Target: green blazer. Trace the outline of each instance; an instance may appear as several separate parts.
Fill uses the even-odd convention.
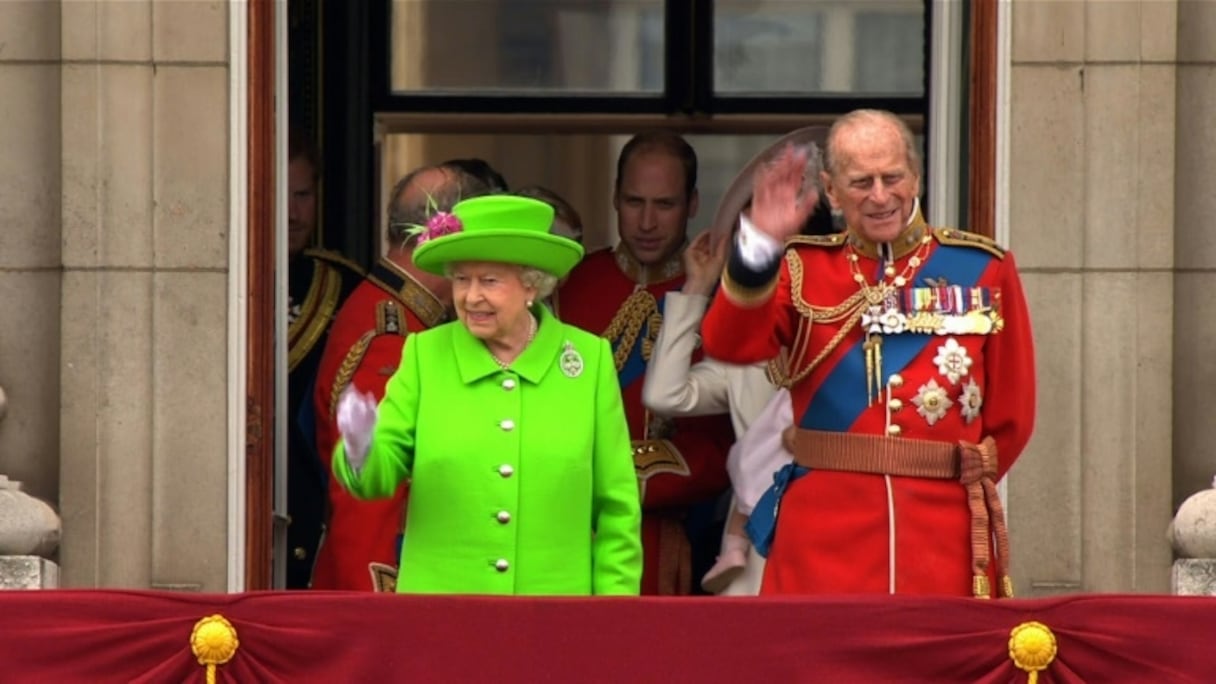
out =
[[[607,341],[556,319],[544,306],[537,306],[539,327],[532,342],[506,371],[499,367],[484,344],[457,321],[411,335],[379,408],[368,457],[358,474],[350,468],[340,439],[333,460],[333,475],[354,495],[361,498],[389,497],[406,478],[412,478],[397,587],[399,592],[434,593],[562,595],[636,595],[639,591],[641,560],[639,490],[612,352]]]

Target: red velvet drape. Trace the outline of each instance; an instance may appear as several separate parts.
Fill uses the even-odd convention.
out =
[[[240,644],[233,659],[217,669],[217,682],[363,682],[367,681],[620,682],[1025,682],[1028,676],[1011,663],[1008,647],[1011,629],[1028,620],[1045,624],[1057,637],[1058,656],[1039,676],[1039,682],[1216,682],[1216,600],[1157,596],[1081,595],[1049,599],[985,601],[921,597],[548,599],[406,596],[328,592],[272,592],[224,595],[65,590],[0,593],[0,682],[205,682],[205,671],[191,652],[189,638],[197,620],[218,613],[234,626]]]

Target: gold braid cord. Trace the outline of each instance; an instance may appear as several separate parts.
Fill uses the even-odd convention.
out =
[[[639,289],[629,296],[622,304],[602,336],[611,342],[614,348],[614,361],[617,372],[621,370],[638,340],[643,326],[647,326],[646,336],[642,341],[642,350],[643,360],[648,361],[655,340],[662,323],[662,316],[658,309],[657,301],[651,293],[643,289]]]
[[[654,345],[657,340],[657,333],[660,329],[662,324],[662,315],[657,310],[649,315],[647,322],[647,334],[642,340],[642,355],[643,359],[648,361],[652,355]]]
[[[312,283],[301,306],[301,314],[288,328],[288,371],[294,370],[307,356],[327,330],[336,311],[341,295],[342,279],[336,269],[318,260]]]
[[[794,250],[787,250],[786,255],[787,265],[791,278],[791,297],[800,318],[788,356],[788,362],[777,365],[776,360],[770,362],[769,371],[771,376],[781,380],[781,386],[789,388],[806,378],[818,365],[840,345],[843,340],[859,322],[867,303],[863,292],[859,291],[833,307],[820,307],[809,304],[803,297],[803,276],[802,261]],[[812,360],[799,366],[799,360],[805,357],[810,341],[811,328],[816,323],[831,324],[844,321],[837,333]]]

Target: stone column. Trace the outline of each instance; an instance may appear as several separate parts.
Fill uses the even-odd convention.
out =
[[[56,115],[62,142],[62,215],[54,243],[62,246],[62,287],[46,317],[58,312],[61,329],[56,415],[59,420],[59,498],[65,533],[58,557],[64,587],[223,591],[227,587],[228,519],[228,257],[229,120],[228,15],[245,12],[249,3],[193,0],[166,2],[115,2],[108,0],[59,0],[61,15],[61,114]]]
[[[1175,361],[1175,350],[1193,346],[1213,366],[1203,332],[1216,330],[1208,289],[1194,288],[1198,300],[1185,307],[1175,300],[1175,204],[1197,194],[1213,196],[1202,182],[1212,167],[1175,165],[1175,151],[1195,144],[1174,125],[1183,115],[1182,86],[1175,84],[1181,58],[1182,6],[1214,3],[1072,1],[1012,2],[1009,186],[1011,245],[1021,271],[1032,318],[1037,366],[1037,418],[1031,443],[1007,476],[1013,572],[1020,597],[1079,592],[1167,592],[1172,553],[1160,532],[1171,517],[1171,443],[1180,424],[1173,409],[1190,401],[1174,391],[1174,378],[1195,375],[1199,368]],[[1201,232],[1209,214],[1196,213],[1188,222]],[[1211,405],[1195,402],[1196,424],[1208,425],[1201,416]],[[1183,175],[1190,175],[1195,187],[1181,192]],[[1194,323],[1199,328],[1175,328],[1176,318]]]
[[[1172,593],[1178,595],[1203,596],[1216,596],[1216,479],[1212,489],[1203,490],[1189,497],[1181,506],[1170,527],[1169,536],[1178,558],[1174,563],[1172,575]]]

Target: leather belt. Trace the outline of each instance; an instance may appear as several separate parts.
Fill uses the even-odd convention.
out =
[[[1013,588],[1009,573],[1009,541],[1003,507],[996,489],[997,451],[993,438],[985,437],[978,445],[965,442],[953,443],[871,435],[799,429],[795,437],[794,462],[806,468],[934,479],[957,479],[966,489],[971,518],[971,535],[973,595],[978,598],[990,598],[991,592],[988,570],[990,563],[990,542],[994,540],[1001,597],[1013,597]]]

